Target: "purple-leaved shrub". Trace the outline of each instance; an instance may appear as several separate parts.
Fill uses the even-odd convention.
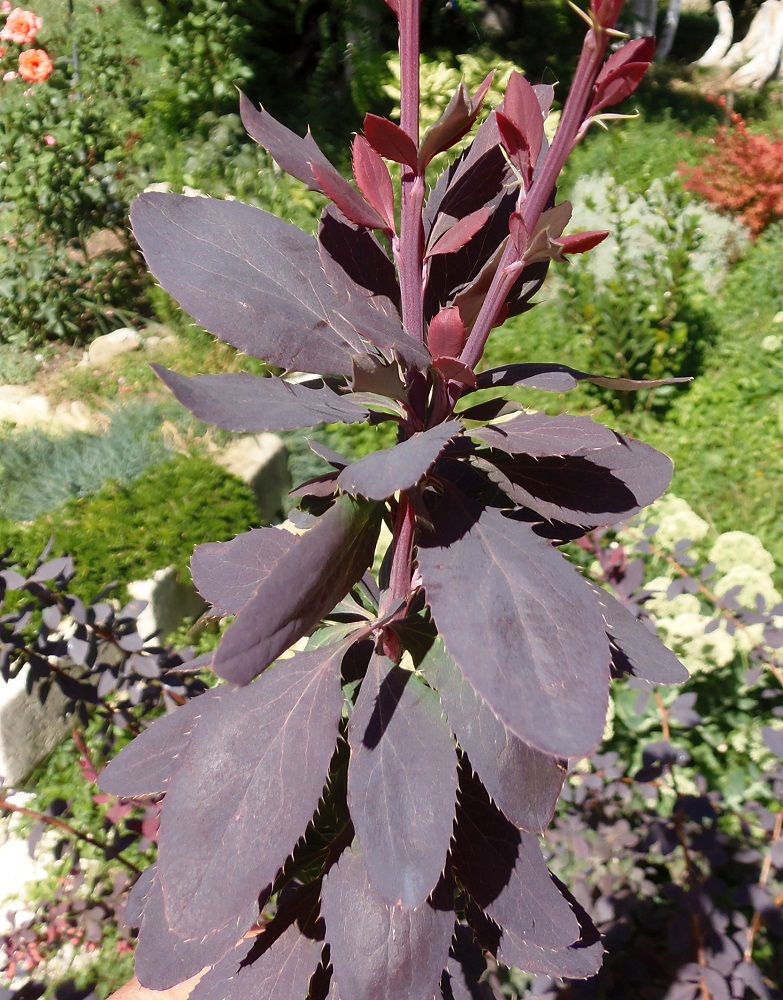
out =
[[[428,187],[429,162],[467,136],[478,118],[492,76],[472,94],[461,84],[438,121],[419,136],[419,0],[386,0],[400,23],[401,124],[369,114],[353,145],[354,187],[328,161],[309,132],[301,138],[242,98],[242,117],[249,134],[290,174],[329,199],[316,240],[267,213],[236,202],[146,193],[132,207],[132,227],[152,273],[185,310],[220,339],[289,373],[283,377],[159,375],[180,401],[202,420],[232,431],[282,430],[338,422],[395,422],[397,445],[352,463],[320,448],[332,470],[293,491],[310,520],[300,535],[267,527],[196,549],[192,562],[194,582],[216,615],[235,616],[210,662],[222,683],[151,726],[108,766],[100,782],[106,792],[128,797],[163,796],[158,862],[137,883],[129,907],[140,925],[135,971],[143,987],[164,990],[209,968],[192,993],[194,1000],[254,997],[419,1000],[491,995],[486,962],[576,978],[594,975],[603,949],[590,917],[548,870],[537,839],[550,822],[566,774],[565,760],[590,754],[601,740],[613,672],[661,684],[682,681],[686,671],[629,610],[579,575],[557,546],[627,518],[664,493],[672,472],[668,457],[586,418],[529,413],[506,403],[502,389],[522,385],[561,393],[585,380],[625,392],[662,384],[584,373],[557,362],[517,364],[477,373],[488,337],[506,318],[529,309],[551,263],[596,246],[605,233],[565,234],[571,205],[556,202],[555,184],[569,154],[593,121],[634,92],[653,55],[651,39],[628,42],[606,57],[623,0],[592,0],[580,61],[551,146],[543,133],[554,90],[511,73],[502,103],[479,127],[469,147]],[[368,572],[384,520],[393,537],[377,579]],[[401,195],[397,205],[388,162],[401,166]],[[492,401],[470,399],[474,390],[501,389]],[[281,654],[308,635],[307,647],[281,660]]]

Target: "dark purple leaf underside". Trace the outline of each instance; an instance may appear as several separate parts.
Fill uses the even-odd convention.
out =
[[[559,455],[584,454],[590,451],[615,446],[621,438],[610,429],[586,417],[560,416],[551,416],[541,413],[522,413],[507,420],[471,431],[472,437],[491,447],[513,454],[521,453],[536,457]]]
[[[476,941],[470,928],[463,924],[458,923],[456,928],[447,968],[444,973],[441,985],[443,1000],[502,1000],[502,994],[496,991],[489,982],[480,978],[486,974],[487,965],[482,950]]]
[[[599,601],[610,639],[619,650],[634,677],[656,684],[680,684],[688,679],[688,672],[675,655],[661,641],[654,632],[614,598],[602,589],[595,587],[594,590]]]
[[[327,281],[340,283],[346,273],[354,283],[370,295],[387,297],[398,309],[400,304],[400,293],[394,266],[375,236],[367,230],[347,221],[334,206],[328,206],[322,214],[318,236],[320,255]]]
[[[438,638],[418,667],[425,677],[438,691],[450,725],[457,739],[493,800],[512,823],[526,830],[540,834],[549,825],[565,778],[565,768],[557,759],[532,748],[511,733],[465,680]]]
[[[437,695],[416,676],[377,654],[371,661],[350,722],[348,734],[351,753],[348,775],[348,804],[371,884],[387,904],[412,909],[422,904],[433,891],[444,869],[452,832],[457,784],[457,756]]]
[[[532,509],[547,519],[588,528],[615,524],[625,520],[658,498],[668,488],[672,474],[672,463],[666,455],[647,445],[629,438],[621,438],[608,448],[597,448],[577,454],[539,458],[522,454],[505,459],[496,453],[490,459],[499,471],[498,484],[515,503]]]
[[[495,923],[515,936],[547,949],[565,948],[579,938],[579,925],[569,905],[553,881],[545,864],[537,838],[531,834],[520,832],[490,801],[485,791],[475,777],[462,774],[457,816],[457,829],[453,854],[454,864],[462,882],[473,899]]]
[[[375,500],[382,500],[401,490],[409,489],[418,483],[433,465],[448,442],[461,431],[461,423],[455,419],[415,434],[405,441],[390,448],[379,451],[365,457],[343,469],[337,479],[338,486],[351,495],[359,495]]]
[[[156,865],[153,863],[142,872],[131,889],[122,912],[122,921],[125,926],[135,929],[139,927],[147,897],[150,891],[156,872]]]
[[[192,700],[168,714],[157,719],[114,758],[101,773],[98,786],[106,793],[123,797],[135,797],[162,794],[166,789],[169,781],[181,764],[192,735],[203,716],[214,710],[225,692],[216,688]]]
[[[265,527],[248,531],[227,542],[205,543],[196,548],[191,559],[191,572],[194,584],[199,593],[217,612],[227,615],[237,614],[253,596],[261,583],[273,573],[279,561],[289,554],[299,539],[297,535],[277,527]]]
[[[364,861],[357,845],[343,853],[338,864],[331,869],[325,880],[322,895],[322,908],[337,994],[341,1000],[367,1000],[378,997],[386,1000],[432,1000],[436,994],[442,971],[447,964],[455,914],[448,909],[435,909],[429,901],[413,911],[388,906],[370,885]]]
[[[436,532],[423,538],[419,551],[419,565],[429,603],[440,635],[462,674],[516,737],[548,754],[565,757],[586,755],[600,743],[608,700],[610,654],[597,599],[576,571],[545,541],[534,534],[527,525],[507,519],[496,509],[477,510],[461,495],[451,490],[444,500]]]
[[[202,933],[195,936],[181,934],[173,927],[167,911],[158,873],[153,879],[144,901],[140,931],[135,953],[135,973],[141,985],[152,990],[168,989],[194,976],[207,966],[217,962],[236,945],[243,932],[233,921],[219,925],[206,918]]]
[[[322,793],[342,714],[341,663],[349,643],[297,654],[270,669],[254,685],[228,693],[211,716],[209,725],[196,729],[187,757],[169,786],[163,810],[159,842],[158,874],[170,926],[183,938],[196,938],[217,929],[230,928],[237,941],[256,919],[258,895],[274,878],[313,816]]]
[[[642,389],[652,389],[665,385],[687,383],[692,380],[686,377],[657,380],[638,380],[609,377],[586,373],[561,364],[549,363],[528,363],[507,365],[482,372],[477,377],[478,388],[491,388],[503,386],[519,386],[554,392],[566,392],[576,387],[581,380],[617,391],[630,391]]]
[[[199,419],[207,423],[230,431],[251,433],[290,430],[332,422],[353,423],[367,419],[367,410],[351,403],[350,397],[342,397],[325,386],[313,388],[288,382],[278,378],[255,377],[244,373],[192,377],[183,376],[154,364],[154,370],[179,401]]]
[[[255,592],[225,634],[214,658],[213,668],[218,675],[238,684],[248,683],[309,630],[336,605],[362,576],[372,562],[379,526],[380,513],[378,506],[341,498],[280,557],[272,572],[260,582]],[[308,587],[302,587],[303,573],[308,579]]]
[[[497,959],[507,966],[520,968],[532,974],[577,979],[588,979],[601,969],[604,951],[599,934],[585,911],[559,880],[555,880],[560,890],[571,906],[579,924],[580,932],[579,940],[565,948],[552,951],[507,933],[501,935]]]
[[[189,1000],[284,1000],[306,1000],[310,982],[320,962],[323,943],[303,934],[294,922],[258,958],[246,965],[240,964],[251,946],[248,941],[235,952],[230,953],[199,982]]]
[[[426,356],[424,349],[403,332],[398,315],[375,307],[365,293],[344,274],[339,287],[326,281],[315,240],[274,216],[238,202],[147,193],[136,199],[131,212],[132,226],[150,269],[165,289],[206,329],[233,346],[282,368],[325,374],[351,375],[353,356],[366,352],[368,344],[419,359]]]

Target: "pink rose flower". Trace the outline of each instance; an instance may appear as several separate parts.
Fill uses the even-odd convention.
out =
[[[19,76],[27,82],[35,84],[45,82],[51,76],[54,67],[51,59],[45,51],[40,49],[23,50],[19,57]]]
[[[0,38],[10,41],[18,45],[32,44],[43,24],[43,19],[32,12],[18,7],[9,12],[5,25],[0,33]]]
[[[47,146],[52,147],[57,144],[55,137],[50,134],[43,135],[43,143]]]

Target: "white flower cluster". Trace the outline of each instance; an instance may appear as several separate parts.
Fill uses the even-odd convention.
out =
[[[598,230],[607,228],[607,218],[618,215],[634,259],[641,261],[656,250],[655,228],[661,212],[666,210],[666,196],[663,184],[659,181],[653,182],[644,196],[634,197],[607,172],[580,178],[575,184],[571,199],[573,205],[572,228]],[[694,201],[680,214],[679,225],[683,226],[687,220],[694,219],[702,236],[701,244],[692,255],[691,261],[695,270],[701,277],[708,291],[717,291],[731,263],[749,238],[747,230],[737,221],[718,213],[704,204]],[[616,240],[612,235],[578,262],[578,266],[588,266],[598,280],[603,281],[615,274],[614,260],[617,250]],[[612,208],[611,202],[616,202],[616,210]]]
[[[724,619],[709,632],[707,626],[716,620],[716,609],[705,593],[667,593],[678,577],[673,570],[670,575],[662,575],[645,583],[645,590],[651,594],[644,607],[652,617],[664,642],[678,654],[691,673],[698,673],[729,665],[736,656],[747,652],[763,641],[764,625],[756,624],[736,628],[731,635]],[[699,550],[699,566],[709,562],[715,566],[715,575],[706,584],[708,590],[720,598],[729,595],[744,609],[758,611],[759,599],[767,613],[783,602],[774,582],[775,561],[757,537],[744,531],[729,531],[717,536],[707,550]],[[695,545],[706,539],[710,531],[709,525],[682,498],[669,494],[657,501],[631,526],[620,535],[621,541],[633,543],[641,540],[645,525],[657,525],[654,544],[670,554],[685,538]],[[783,625],[783,618],[773,618],[775,625]]]

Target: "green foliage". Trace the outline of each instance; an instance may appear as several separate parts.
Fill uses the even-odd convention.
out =
[[[24,384],[30,381],[38,370],[41,356],[35,356],[29,353],[20,351],[10,346],[0,344],[0,384]]]
[[[181,3],[149,5],[147,21],[148,30],[164,39],[164,47],[159,69],[159,81],[151,93],[145,116],[145,127],[148,137],[178,136],[181,131],[192,132],[195,124],[207,113],[226,113],[236,106],[236,86],[246,82],[253,76],[246,60],[250,28],[245,17],[220,0],[194,0],[186,4]],[[165,142],[159,142],[159,148],[165,148]]]
[[[146,279],[124,236],[131,183],[127,173],[128,152],[133,141],[132,128],[140,97],[132,86],[128,55],[117,37],[85,22],[74,29],[80,57],[78,75],[65,57],[57,57],[51,79],[26,91],[16,82],[0,90],[0,161],[4,165],[0,215],[0,305],[3,321],[0,343],[39,345],[49,338],[85,339],[135,315]],[[90,234],[107,229],[118,230],[112,254],[93,254],[88,246]]]
[[[157,569],[175,564],[184,575],[194,544],[230,538],[259,520],[253,491],[204,457],[179,456],[149,469],[128,485],[109,483],[94,496],[82,501],[72,500],[60,510],[42,516],[27,528],[0,521],[0,548],[11,546],[22,565],[35,559],[51,537],[55,552],[72,555],[77,565],[72,591],[89,600],[99,588],[114,580],[122,584],[148,576]]]
[[[83,498],[96,493],[109,480],[124,484],[132,483],[149,467],[165,460],[169,453],[159,433],[162,414],[158,409],[140,404],[116,410],[106,434],[73,433],[68,435],[47,436],[38,430],[24,430],[0,439],[0,516],[16,521],[28,521],[57,508],[73,498]]]
[[[598,274],[588,258],[562,270],[565,290],[562,300],[564,324],[577,334],[581,360],[588,371],[612,371],[623,377],[655,379],[698,374],[703,366],[705,348],[714,341],[716,331],[709,311],[705,288],[692,262],[702,240],[697,218],[685,211],[686,199],[673,184],[649,193],[647,202],[651,215],[636,226],[628,226],[624,212],[622,189],[612,186],[607,191],[609,215],[607,222],[614,239],[611,267],[606,275]],[[596,388],[595,393],[611,407],[631,408],[648,400],[660,408],[673,398],[673,391],[650,394],[618,394]]]

